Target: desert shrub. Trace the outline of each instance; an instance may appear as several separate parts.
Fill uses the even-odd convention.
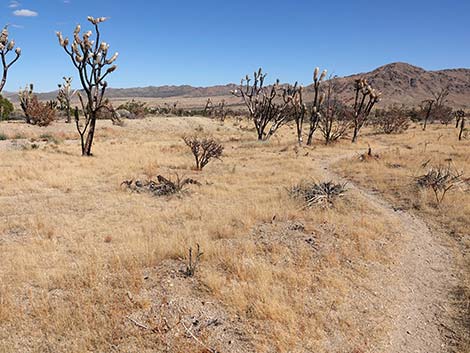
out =
[[[47,134],[47,133],[45,134],[41,134],[39,137],[40,140],[48,142],[51,142],[55,144],[59,144],[60,141],[59,140],[57,137],[51,134]]]
[[[417,185],[421,188],[427,189],[431,189],[435,196],[437,204],[441,204],[447,192],[461,184],[462,180],[463,172],[460,172],[449,166],[444,166],[440,165],[431,167],[426,174],[422,175],[417,178]]]
[[[40,102],[36,96],[34,96],[29,100],[28,106],[26,110],[30,120],[30,124],[41,126],[47,126],[54,121],[55,117],[55,110],[48,104]]]
[[[335,183],[331,181],[318,183],[311,181],[304,181],[299,184],[294,186],[289,190],[289,194],[294,198],[299,199],[306,203],[307,207],[317,206],[328,207],[333,206],[335,199],[342,197],[346,191],[346,184]]]
[[[14,110],[14,107],[12,103],[6,98],[0,95],[0,120],[8,120],[10,115]]]
[[[211,137],[200,137],[196,135],[191,136],[184,136],[183,139],[186,144],[191,150],[195,159],[196,169],[201,170],[213,159],[219,159],[222,155],[224,148],[218,141]]]
[[[126,180],[121,183],[121,186],[125,186],[129,190],[137,192],[146,192],[151,194],[155,196],[168,196],[176,194],[180,194],[185,193],[188,185],[200,185],[199,182],[191,178],[180,177],[177,173],[174,179],[164,177],[160,175],[157,176],[157,181],[151,180],[144,181],[136,180]]]
[[[2,132],[0,132],[0,141],[3,141],[8,139],[8,136]]]
[[[416,123],[420,122],[422,118],[421,105],[418,107],[412,107],[408,109],[408,115],[411,121]]]
[[[402,133],[408,129],[411,121],[408,115],[407,109],[403,106],[393,105],[385,109],[377,109],[375,113],[375,117],[372,123],[377,131],[381,133],[389,134],[398,133]]]
[[[434,107],[432,114],[435,120],[437,120],[441,123],[447,125],[451,123],[454,119],[454,113],[452,108],[446,105],[438,105]]]
[[[423,101],[420,106],[420,114],[424,122],[423,125],[423,131],[425,131],[427,126],[428,122],[431,123],[437,120],[444,124],[448,124],[452,121],[454,116],[452,108],[447,105],[448,97],[450,93],[449,87],[445,87],[436,91],[430,90],[430,94],[433,97]]]
[[[137,101],[133,99],[132,100],[120,105],[117,109],[120,110],[126,110],[133,114],[134,118],[141,118],[145,117],[148,113],[148,110],[146,106],[146,103]]]

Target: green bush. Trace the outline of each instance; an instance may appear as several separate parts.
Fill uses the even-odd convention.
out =
[[[14,110],[14,107],[12,103],[6,98],[0,95],[0,120],[8,120],[8,119],[10,115]]]

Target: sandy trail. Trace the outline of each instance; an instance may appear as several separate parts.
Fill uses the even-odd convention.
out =
[[[369,352],[404,353],[440,353],[449,351],[452,338],[452,319],[455,309],[449,299],[451,290],[458,285],[458,269],[453,256],[455,250],[444,234],[433,233],[424,221],[409,213],[395,208],[377,194],[360,187],[349,181],[337,175],[331,170],[331,166],[340,160],[357,157],[357,151],[332,158],[319,160],[318,165],[322,168],[327,179],[341,180],[348,183],[348,188],[367,200],[371,207],[379,211],[400,226],[400,235],[401,251],[393,255],[393,264],[387,274],[393,284],[385,288],[379,286],[375,290],[378,300],[389,304],[391,326],[387,336],[379,346],[373,348]]]

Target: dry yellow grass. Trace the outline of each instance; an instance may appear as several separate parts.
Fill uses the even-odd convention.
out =
[[[380,157],[363,162],[356,158],[352,161],[342,161],[337,169],[345,173],[351,179],[370,189],[379,191],[390,200],[399,206],[408,210],[415,210],[431,221],[435,221],[444,226],[450,234],[454,235],[463,241],[468,243],[468,216],[470,212],[470,195],[469,191],[470,165],[470,140],[458,141],[456,129],[436,125],[424,132],[417,125],[404,135],[379,136],[370,142],[373,148],[377,146],[376,152]],[[447,193],[442,203],[437,205],[434,194],[431,190],[424,190],[417,187],[416,179],[420,176],[427,173],[430,167],[439,165],[446,166],[450,165],[454,169],[463,172],[463,182]]]
[[[127,317],[149,327],[160,319],[163,298],[180,303],[183,321],[193,314],[196,299],[216,303],[223,324],[237,321],[239,334],[230,338],[240,350],[232,349],[229,343],[201,333],[200,339],[222,352],[240,351],[273,352],[356,352],[369,351],[385,339],[391,313],[381,297],[394,282],[385,275],[392,265],[391,257],[400,246],[397,226],[368,204],[367,200],[353,191],[332,209],[306,209],[288,197],[286,188],[306,178],[323,178],[319,160],[365,148],[365,143],[355,146],[345,141],[332,147],[296,148],[292,130],[286,129],[268,144],[257,143],[250,128],[241,129],[230,121],[222,124],[201,118],[149,118],[138,121],[128,121],[123,129],[100,120],[92,159],[79,157],[79,141],[70,139],[75,129],[60,122],[43,129],[22,125],[0,123],[0,131],[9,136],[20,134],[35,139],[44,134],[58,136],[60,143],[40,143],[38,148],[11,148],[11,141],[0,141],[0,250],[2,254],[0,265],[0,352],[149,352],[159,350],[204,352],[203,346],[186,333],[156,332],[140,328]],[[159,198],[129,192],[120,187],[121,181],[135,177],[142,179],[175,172],[198,179],[203,185],[191,186],[189,195],[179,198]],[[225,144],[225,155],[222,162],[214,161],[200,173],[192,171],[192,157],[180,137],[196,129],[213,134]],[[194,279],[182,279],[177,270],[183,267],[188,248],[199,243],[204,254]],[[406,149],[402,149],[400,163],[404,163]],[[173,286],[190,289],[174,292]],[[379,138],[382,145],[394,142]],[[170,276],[165,273],[168,267],[174,270]]]

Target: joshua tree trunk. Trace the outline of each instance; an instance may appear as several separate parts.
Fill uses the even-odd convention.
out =
[[[462,140],[463,134],[465,127],[465,117],[461,117],[460,125],[459,140],[459,141]]]
[[[354,127],[353,135],[352,140],[353,143],[357,142],[359,129],[356,127]]]
[[[71,121],[70,107],[67,108],[66,117],[66,123],[70,123]]]
[[[257,135],[258,141],[263,141],[264,137],[264,128],[263,126],[259,126],[259,125],[255,123],[256,125]]]
[[[86,142],[82,151],[82,155],[85,156],[92,156],[92,154],[91,150],[93,142],[95,130],[96,122],[96,116],[92,116],[91,119],[89,129],[86,140]]]
[[[423,131],[427,130],[426,129],[428,120],[431,114],[433,103],[434,105],[434,101],[429,101],[429,103],[428,110],[427,110],[425,118],[423,127]]]
[[[307,143],[308,146],[311,146],[313,141],[313,135],[315,131],[316,130],[310,130],[308,134]]]
[[[297,128],[298,144],[300,146],[302,146],[303,141],[302,132],[302,124],[300,123],[301,124],[297,124]]]

